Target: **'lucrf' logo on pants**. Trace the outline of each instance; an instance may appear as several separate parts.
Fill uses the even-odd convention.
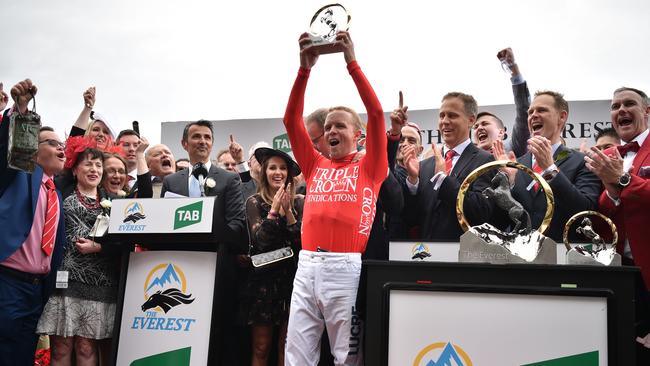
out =
[[[363,321],[358,310],[353,305],[352,312],[350,334],[349,350],[348,355],[353,356],[359,354],[361,347],[361,337],[363,326]]]

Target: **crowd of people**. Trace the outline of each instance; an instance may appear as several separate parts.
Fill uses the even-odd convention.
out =
[[[118,249],[94,239],[98,218],[110,210],[109,200],[128,198],[219,196],[223,217],[218,218],[223,233],[218,244],[220,317],[219,365],[316,365],[322,357],[337,365],[363,365],[362,343],[351,342],[351,330],[362,310],[357,306],[362,258],[387,260],[389,240],[457,241],[463,232],[456,215],[456,200],[463,181],[477,167],[495,160],[515,160],[540,174],[552,189],[556,205],[547,236],[560,243],[567,219],[579,211],[598,210],[612,219],[619,229],[619,248],[625,265],[639,266],[646,284],[650,285],[650,250],[643,239],[648,211],[643,209],[650,198],[650,141],[646,141],[650,108],[646,93],[627,86],[614,91],[611,103],[611,127],[599,131],[592,148],[568,149],[561,136],[569,115],[569,105],[561,93],[548,90],[538,91],[532,97],[510,48],[496,54],[509,68],[517,116],[506,140],[503,120],[489,111],[481,111],[471,94],[450,91],[441,100],[437,124],[444,143],[425,152],[419,125],[408,119],[408,108],[401,99],[390,115],[390,128],[386,131],[382,106],[357,62],[352,41],[347,31],[336,35],[348,70],[367,111],[366,129],[356,110],[343,106],[321,108],[303,118],[304,97],[310,74],[320,56],[307,35],[300,36],[300,66],[283,119],[295,158],[260,141],[246,152],[231,134],[229,144],[213,154],[214,125],[206,119],[186,124],[180,141],[188,156],[177,160],[165,144],[152,145],[134,128],[115,132],[108,120],[93,110],[97,96],[94,86],[83,92],[83,108],[65,140],[47,126],[40,129],[33,173],[14,169],[7,164],[10,120],[14,114],[25,114],[38,87],[29,79],[18,82],[8,94],[0,87],[0,213],[0,365],[32,365],[38,335],[49,335],[52,365],[95,365],[108,363],[115,316],[120,265]],[[512,224],[493,202],[482,195],[495,171],[479,177],[466,193],[464,212],[472,226],[488,222],[507,231]],[[539,227],[546,211],[546,199],[537,185],[522,171],[505,169],[513,195],[530,215],[532,227]],[[252,267],[251,257],[285,248],[296,254],[271,267]],[[637,330],[639,349],[650,348],[650,327],[640,320]],[[55,281],[68,283],[62,289]]]

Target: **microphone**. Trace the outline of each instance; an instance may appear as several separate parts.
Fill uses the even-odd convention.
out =
[[[206,168],[205,168],[204,164],[199,162],[200,163],[195,164],[192,169],[192,175],[199,181],[199,185],[202,197],[205,196],[204,189],[204,183],[208,173]]]

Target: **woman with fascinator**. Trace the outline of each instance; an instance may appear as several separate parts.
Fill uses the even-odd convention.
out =
[[[37,333],[49,335],[52,349],[51,359],[52,365],[71,365],[73,350],[77,365],[98,365],[97,341],[112,337],[117,295],[118,274],[115,257],[102,248],[101,244],[95,241],[91,231],[99,214],[104,211],[100,204],[104,197],[100,185],[104,171],[103,152],[95,148],[94,140],[85,140],[88,146],[73,144],[66,146],[66,155],[69,160],[65,163],[74,178],[72,193],[64,200],[63,207],[64,211],[67,243],[62,264],[60,270],[68,273],[67,288],[56,289],[45,306],[37,327]]]
[[[301,249],[300,236],[304,196],[295,194],[294,177],[300,174],[300,169],[295,161],[287,154],[281,151],[268,148],[259,148],[255,150],[255,157],[261,164],[260,183],[256,194],[246,200],[246,211],[250,240],[250,256],[287,247],[291,247],[295,254]],[[274,326],[279,328],[278,345],[278,365],[284,365],[284,348],[293,280],[296,269],[296,255],[285,260],[268,269],[252,271],[249,277],[245,294],[245,312],[247,323],[251,326],[252,342],[252,365],[266,365],[272,344]]]

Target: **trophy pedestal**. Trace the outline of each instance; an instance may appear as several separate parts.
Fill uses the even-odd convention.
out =
[[[343,45],[335,41],[328,41],[319,36],[310,35],[311,42],[312,40],[313,47],[318,54],[327,54],[334,53],[343,52]]]
[[[513,263],[557,264],[556,243],[552,240],[535,231],[527,235],[517,236],[510,240],[500,240],[494,236],[495,233],[500,233],[497,229],[488,224],[483,224],[472,228],[460,237],[459,262],[474,263],[508,264]]]
[[[567,264],[576,265],[584,265],[607,266],[622,266],[622,260],[620,254],[616,253],[614,249],[608,249],[593,253],[593,252],[584,254],[579,252],[574,248],[566,253],[566,260]]]

